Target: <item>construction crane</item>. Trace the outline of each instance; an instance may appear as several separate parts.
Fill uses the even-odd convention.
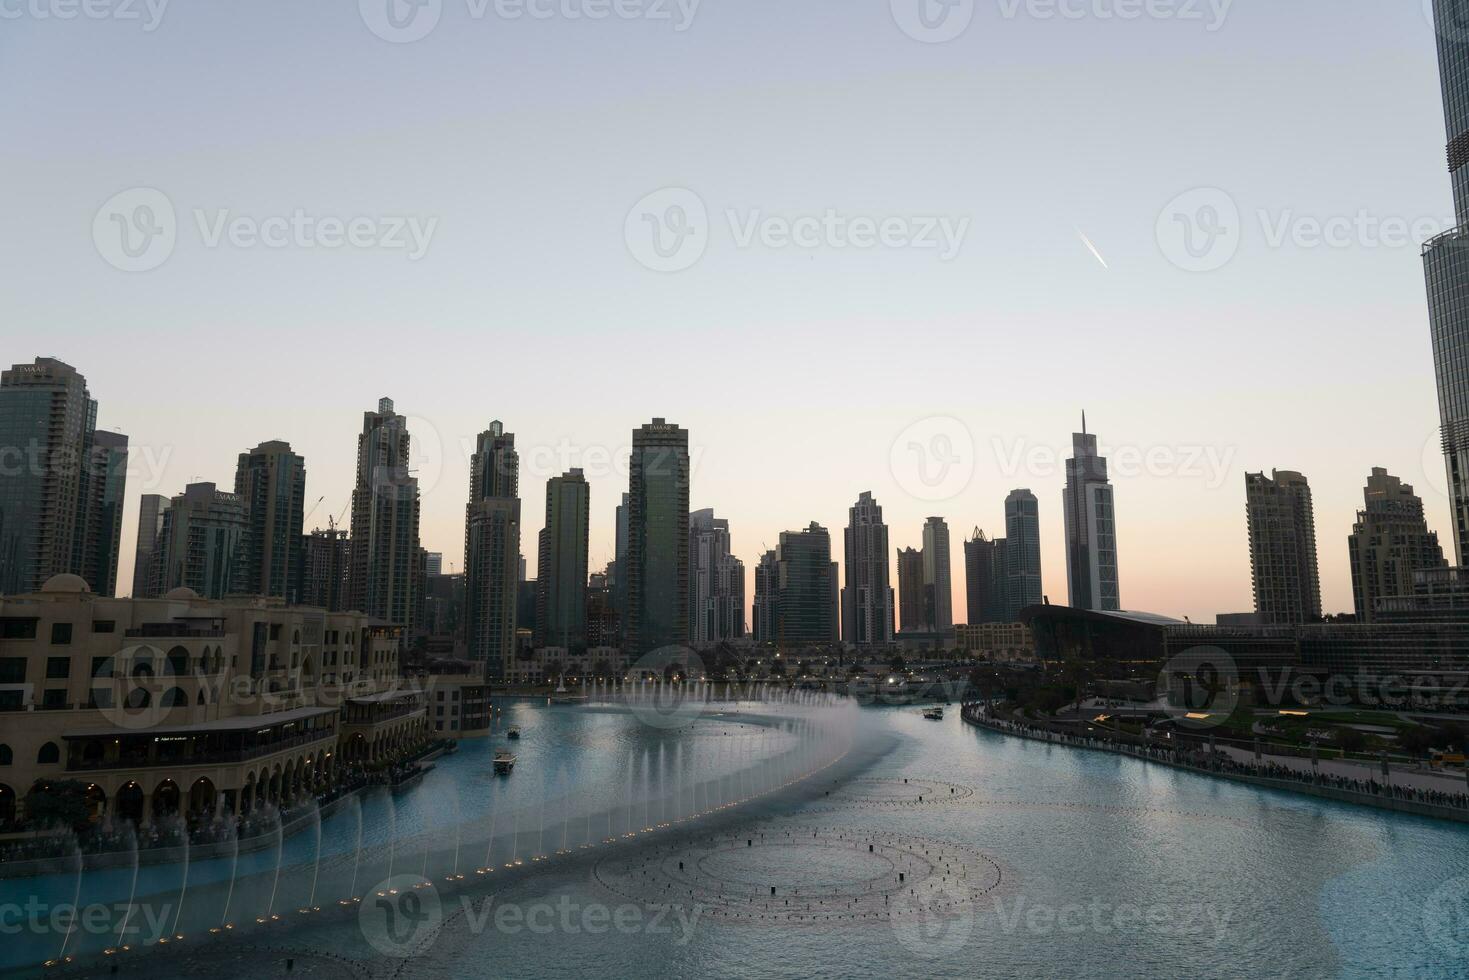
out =
[[[311,509],[307,511],[303,517],[303,526],[306,519],[308,519],[311,515],[324,500],[324,494],[314,503]]]

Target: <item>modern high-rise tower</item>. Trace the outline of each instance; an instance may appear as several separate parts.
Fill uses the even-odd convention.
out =
[[[1252,576],[1256,613],[1262,625],[1295,625],[1319,620],[1322,613],[1312,497],[1308,482],[1301,473],[1290,471],[1272,471],[1270,478],[1261,473],[1246,473],[1247,509]]]
[[[246,581],[248,570],[249,512],[244,498],[237,494],[221,491],[212,483],[195,483],[187,486],[183,494],[173,498],[163,514],[156,559],[159,570],[157,594],[162,595],[177,587],[189,588],[203,598],[220,599],[230,594],[252,591]]]
[[[1037,499],[1030,489],[1015,489],[1008,495],[1005,504],[1006,521],[1005,558],[1006,621],[1018,622],[1020,610],[1042,602],[1041,551]]]
[[[116,546],[112,544],[118,529],[105,503],[122,499],[127,439],[110,433],[97,448],[97,404],[90,396],[84,376],[57,359],[37,357],[33,364],[18,364],[0,374],[0,454],[12,462],[0,477],[0,595],[37,592],[47,579],[61,573],[80,574],[97,594],[111,594],[116,580]]]
[[[870,492],[862,492],[857,501],[849,510],[849,522],[845,532],[845,583],[841,591],[842,638],[846,643],[862,646],[887,645],[894,639],[894,593],[890,584],[888,528],[883,521],[882,510]]]
[[[159,552],[164,516],[170,504],[170,499],[160,494],[143,494],[140,500],[138,527],[135,550],[131,596],[135,598],[145,598],[156,597],[161,594],[162,567]]]
[[[239,455],[233,491],[246,502],[250,524],[250,535],[247,543],[246,578],[241,590],[265,596],[286,598],[291,603],[300,603],[303,571],[302,547],[306,475],[304,459],[284,441],[269,441]]]
[[[689,643],[696,648],[703,648],[725,640],[737,639],[744,636],[744,567],[742,562],[731,554],[731,541],[728,520],[714,517],[712,508],[691,512],[689,535]]]
[[[351,501],[351,608],[404,628],[406,637],[414,625],[419,577],[419,487],[410,470],[410,439],[406,418],[396,413],[391,398],[382,398],[376,412],[365,412],[358,442],[356,480]]]
[[[1355,608],[1358,622],[1369,623],[1374,620],[1378,598],[1412,596],[1416,572],[1445,567],[1446,563],[1437,535],[1427,529],[1422,500],[1405,484],[1382,468],[1373,468],[1364,491],[1364,509],[1358,512],[1357,521],[1348,540]]]
[[[554,647],[580,652],[586,648],[586,600],[588,576],[588,547],[590,512],[589,488],[582,469],[571,469],[566,473],[548,480],[546,490],[545,523],[538,540],[537,597],[534,644],[537,648]]]
[[[928,517],[923,530],[923,552],[925,599],[930,613],[930,628],[939,632],[951,630],[953,625],[952,604],[952,574],[949,529],[942,517]]]
[[[1433,0],[1447,136],[1447,162],[1451,177],[1457,226],[1424,245],[1423,253],[1441,423],[1440,436],[1446,464],[1457,564],[1469,564],[1469,24],[1465,24],[1463,0]]]
[[[798,646],[833,642],[836,636],[836,625],[833,614],[833,594],[832,579],[836,568],[830,559],[830,534],[824,527],[813,521],[805,530],[781,532],[777,552],[777,590],[779,609],[775,641],[784,646]]]
[[[762,555],[755,569],[752,611],[752,634],[757,643],[774,643],[779,639],[778,632],[780,613],[778,589],[779,569],[777,551],[769,550]]]
[[[1096,435],[1087,433],[1084,413],[1081,433],[1073,433],[1073,456],[1066,461],[1066,482],[1063,493],[1068,581],[1069,605],[1075,608],[1103,611],[1120,611],[1120,597],[1113,492],[1107,476],[1107,460],[1098,454]]]
[[[518,620],[517,605],[520,588],[520,541],[521,505],[518,493],[518,459],[513,436],[498,420],[476,438],[476,450],[471,459],[470,497],[466,509],[465,582],[464,626],[469,658],[481,663],[489,679],[506,677],[512,669]]]
[[[925,632],[931,630],[931,616],[929,612],[924,579],[924,553],[910,547],[899,551],[897,555],[898,595],[901,630],[905,632]]]
[[[94,430],[87,475],[86,528],[80,575],[91,585],[95,595],[116,596],[128,454],[128,436],[104,430]]]
[[[634,431],[630,467],[628,523],[626,652],[633,659],[661,648],[686,645],[689,636],[688,609],[689,460],[687,431],[659,417]]]
[[[971,537],[964,542],[966,580],[967,622],[972,625],[995,622],[1006,622],[1007,613],[1004,592],[1005,573],[1000,546],[1005,539],[993,540],[987,538],[982,530],[975,528]]]

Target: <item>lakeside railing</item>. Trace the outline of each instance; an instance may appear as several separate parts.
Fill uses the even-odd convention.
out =
[[[1138,744],[1064,731],[1042,725],[1017,722],[992,716],[985,702],[972,702],[963,704],[960,716],[968,723],[1008,735],[1049,743],[1120,754],[1193,772],[1359,804],[1411,812],[1461,822],[1469,822],[1469,793],[1456,793],[1325,773],[1313,768],[1310,772],[1272,762],[1246,763],[1207,748],[1178,748],[1145,741]]]

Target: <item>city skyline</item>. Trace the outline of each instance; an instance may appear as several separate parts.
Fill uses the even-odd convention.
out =
[[[773,29],[760,10],[708,11],[684,34],[627,24],[445,24],[418,44],[390,45],[370,34],[354,11],[289,9],[265,42],[249,12],[221,9],[168,18],[154,35],[113,25],[9,22],[0,72],[17,87],[75,62],[44,106],[16,100],[0,116],[29,139],[15,150],[9,212],[27,232],[0,244],[7,267],[33,271],[1,283],[14,361],[51,353],[87,374],[104,426],[131,437],[124,555],[134,534],[139,491],[172,496],[197,479],[228,487],[236,452],[269,439],[286,439],[311,467],[307,506],[325,494],[308,527],[346,507],[355,412],[384,394],[441,433],[450,455],[423,501],[422,543],[457,565],[467,464],[456,443],[518,407],[522,445],[626,448],[628,428],[656,414],[678,419],[702,451],[690,502],[727,516],[746,569],[782,530],[811,519],[838,529],[853,495],[868,488],[883,502],[894,546],[916,545],[923,518],[941,513],[954,530],[999,529],[1005,493],[1029,485],[1042,501],[1045,594],[1066,595],[1059,499],[1069,433],[1082,406],[1104,434],[1122,519],[1125,606],[1196,618],[1249,606],[1248,548],[1238,527],[1241,474],[1279,467],[1308,473],[1315,489],[1325,607],[1352,608],[1347,541],[1365,472],[1378,465],[1419,488],[1431,529],[1451,541],[1419,235],[1397,244],[1302,244],[1290,233],[1301,219],[1453,220],[1434,34],[1419,4],[1378,5],[1345,21],[1313,1],[1233,10],[1224,30],[1177,22],[1007,21],[988,8],[951,44],[915,44],[882,9],[840,18],[816,9],[781,12],[780,50],[861,51],[838,66],[793,59],[779,71],[790,97],[774,101],[748,64],[766,59]],[[964,215],[973,223],[959,256],[739,247],[724,227],[698,265],[670,276],[642,267],[622,238],[626,216],[646,194],[686,185],[711,212],[795,216],[830,205],[861,214]],[[441,219],[426,256],[208,246],[193,215],[263,218],[297,209],[342,216],[384,213]],[[889,473],[890,448],[911,424],[943,416],[962,419],[975,439],[975,481],[954,501],[915,501]],[[179,245],[160,268],[127,274],[100,257],[90,232],[101,205],[129,187],[158,188],[179,211]],[[1248,227],[1231,262],[1206,273],[1178,268],[1162,250],[1155,229],[1170,200],[1201,187],[1225,191]],[[1126,477],[1118,449],[1211,450],[1230,461],[1224,477]],[[536,482],[581,465],[592,485],[591,567],[612,556],[608,510],[626,483],[575,457],[535,468]],[[720,381],[751,388],[736,414],[684,360],[690,340],[741,335],[722,355]],[[422,68],[480,80],[492,64],[525,80],[514,92],[477,84],[455,99],[423,101],[412,82]],[[263,45],[284,63],[308,62],[330,44],[339,85],[284,77],[249,86]],[[478,364],[511,349],[524,365],[557,364],[559,399],[545,399],[545,377],[507,365],[487,398]],[[929,376],[934,359],[994,368],[981,386],[950,375],[916,395],[904,380]],[[604,141],[604,176],[588,187],[571,168],[585,131]],[[593,93],[557,68],[557,53],[581,58],[621,84]],[[200,84],[159,89],[126,67],[147,62],[169,77],[199,77],[198,50],[215,52]],[[200,336],[236,337],[227,371],[199,368]],[[1057,461],[1045,476],[1011,465],[1017,447],[1045,446]],[[795,420],[820,424],[820,441],[756,439]],[[342,105],[339,84],[384,85],[384,103]],[[1323,174],[1319,150],[1350,132],[1353,152]],[[1097,162],[1079,183],[1064,161],[1081,144]],[[1177,69],[1191,84],[1160,94],[1156,72]],[[653,62],[692,82],[673,87],[639,69]],[[808,365],[799,385],[778,381],[783,362]],[[152,486],[141,450],[169,457]],[[1285,54],[1312,65],[1278,85]],[[717,95],[719,119],[683,109]],[[389,348],[423,367],[402,371],[382,357]],[[293,370],[317,383],[261,385]],[[1316,426],[1295,407],[1306,403],[1333,423]],[[159,116],[189,120],[178,132],[154,127]],[[1253,148],[1265,140],[1276,161],[1263,169]],[[406,186],[432,159],[438,179]],[[1027,149],[994,153],[997,133]],[[854,98],[826,98],[837,76]],[[815,107],[831,119],[812,139]]]
[[[1331,528],[1321,527],[1318,535],[1322,557],[1320,561],[1324,613],[1351,612],[1354,607],[1351,576],[1352,561],[1347,546],[1353,522],[1349,519],[1339,535],[1333,534]],[[1040,508],[1043,578],[1042,595],[1054,603],[1065,604],[1067,593],[1066,551],[1064,515],[1053,514],[1042,502]],[[618,448],[582,447],[564,441],[553,445],[534,446],[528,450],[530,457],[547,467],[549,461],[564,458],[587,458],[601,462],[601,471],[595,471],[603,484],[609,482],[615,488],[619,479],[626,481],[627,460],[618,458]],[[894,478],[890,460],[890,477],[897,486],[896,495],[901,506],[905,497],[910,504],[908,512],[925,514],[914,529],[889,519],[892,543],[889,549],[890,579],[897,582],[897,553],[907,546],[922,547],[924,523],[932,516],[942,516],[947,521],[957,507],[940,507],[944,515],[933,515],[921,499],[915,500],[911,494],[904,494],[898,476],[912,480],[912,473],[897,472]],[[430,451],[420,458],[412,425],[416,421],[421,427],[427,421],[411,414],[400,416],[409,421],[410,471],[416,474],[426,469],[433,473],[434,481],[430,489],[420,493],[420,503],[428,499],[435,488],[441,489],[445,481],[444,475],[453,469],[451,455],[435,455],[444,451],[447,442],[436,427],[430,427]],[[593,503],[590,525],[589,568],[599,570],[614,557],[612,537],[615,532],[615,514],[601,515],[602,508]],[[138,526],[138,509],[148,494],[146,482],[141,488],[136,484],[140,473],[132,472],[128,476],[126,506],[128,512],[123,525],[121,554],[131,557],[135,551]],[[1123,608],[1164,614],[1206,622],[1216,614],[1229,611],[1232,607],[1222,604],[1214,608],[1196,601],[1194,605],[1176,608],[1142,604],[1125,604]],[[329,503],[333,497],[333,488],[321,488],[313,481],[305,487],[307,519],[303,522],[306,533],[323,526],[321,519],[324,511],[331,518]],[[427,551],[442,551],[448,555],[447,564],[456,568],[462,561],[465,527],[461,519],[458,533],[459,549],[445,543],[443,522],[436,526],[439,530],[420,530],[420,546]],[[952,548],[949,563],[954,621],[961,621],[967,604],[967,589],[963,557]],[[761,550],[746,543],[741,528],[731,521],[731,538],[734,556],[744,561],[742,554],[749,554],[750,559],[744,563],[751,569],[757,564]],[[707,456],[706,447],[698,444],[697,435],[691,432],[691,499],[697,501],[699,465]],[[538,570],[534,536],[540,528],[524,528],[532,543],[529,548],[522,542],[523,557],[531,570],[527,577],[535,578]],[[130,589],[134,568],[127,568],[128,560],[119,562],[117,577],[119,594],[134,594]],[[283,446],[290,452],[289,440],[273,438],[261,441],[255,450],[229,454],[237,459],[265,447]],[[1245,550],[1244,587],[1246,600],[1236,602],[1238,608],[1248,607],[1249,565],[1247,535],[1241,533]],[[1034,458],[1040,461],[1042,472],[1050,472],[1050,447],[1043,447],[1043,451],[1031,451]],[[145,466],[159,457],[133,439],[134,453],[143,457]],[[1333,578],[1342,579],[1336,587],[1342,590],[1342,600],[1334,605],[1327,584]],[[1339,537],[1341,544],[1340,569],[1330,566],[1333,544]],[[753,604],[753,582],[747,579],[745,612],[748,620]],[[1066,460],[1057,452],[1054,468],[1059,474],[1064,490]],[[1432,494],[1425,494],[1425,510],[1428,516],[1430,532],[1438,530],[1432,523]],[[319,468],[303,453],[292,457],[314,472]],[[1127,539],[1129,524],[1125,514],[1119,525],[1118,538]],[[953,500],[944,502],[950,504],[973,498],[976,491],[972,488]],[[473,444],[461,438],[457,446],[473,454]],[[784,527],[797,521],[783,521],[770,540],[777,540]],[[537,471],[526,478],[546,481],[560,474],[552,473],[542,479]],[[1002,517],[986,523],[998,529],[1005,525]],[[161,494],[165,501],[184,492],[182,488],[174,492]],[[1134,477],[1134,481],[1168,479],[1169,477]],[[1099,451],[1104,457],[1108,452],[1108,444],[1103,442]],[[947,418],[939,421],[951,426],[955,420]],[[845,587],[845,573],[843,568],[840,587]],[[392,399],[386,399],[388,410],[392,412]],[[1058,518],[1059,527],[1051,527],[1051,521]],[[831,521],[837,526],[846,526],[844,521]],[[1351,510],[1352,519],[1356,516],[1357,504]],[[626,490],[618,492],[615,499],[620,499]],[[1188,479],[1178,479],[1179,484],[1187,484]],[[978,507],[983,507],[984,501],[974,501]],[[1320,493],[1313,482],[1313,493]],[[1209,465],[1201,459],[1197,465]],[[342,510],[350,514],[350,505]],[[1003,499],[998,510],[1004,511]],[[190,483],[215,482],[195,480]],[[84,378],[87,372],[77,369]],[[1049,541],[1053,533],[1057,541]],[[969,519],[960,515],[959,520]]]

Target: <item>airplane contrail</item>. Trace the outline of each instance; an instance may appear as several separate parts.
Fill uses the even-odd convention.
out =
[[[1076,232],[1082,242],[1104,268],[1109,270],[1109,266],[1094,244],[1078,227]]]

